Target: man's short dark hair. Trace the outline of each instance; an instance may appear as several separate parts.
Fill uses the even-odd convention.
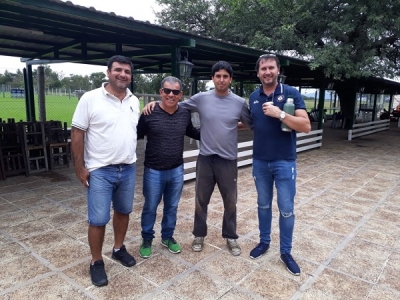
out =
[[[279,71],[280,67],[280,62],[278,57],[274,54],[262,54],[258,59],[256,63],[255,69],[258,73],[259,69],[259,67],[262,60],[267,60],[271,59],[276,61],[276,64]]]
[[[228,62],[224,61],[219,61],[213,65],[211,70],[212,72],[212,76],[214,76],[216,72],[220,71],[221,70],[225,70],[229,73],[230,77],[233,77],[233,70],[231,66]]]
[[[131,68],[131,72],[133,72],[134,67],[130,59],[124,56],[120,55],[117,55],[110,57],[107,63],[107,67],[109,71],[111,71],[112,65],[115,61],[116,62],[123,64],[129,64]]]
[[[174,83],[178,83],[180,86],[180,90],[182,90],[182,84],[181,80],[176,77],[172,76],[167,76],[169,77],[165,77],[161,82],[161,89],[164,88],[164,84],[165,82]]]

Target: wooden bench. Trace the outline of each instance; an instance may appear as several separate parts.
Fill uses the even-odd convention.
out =
[[[299,152],[322,147],[322,136],[323,130],[321,129],[319,130],[314,130],[307,134],[303,133],[297,133],[297,147],[296,152]],[[197,157],[199,153],[199,150],[192,150],[188,151],[184,151],[183,156],[185,161],[184,166],[185,173],[184,177],[184,181],[190,180],[196,178],[196,167]],[[253,151],[253,141],[247,141],[245,142],[238,143],[238,167],[249,165],[251,165],[253,161],[252,157]]]
[[[390,120],[377,120],[379,121],[365,122],[367,123],[354,124],[352,129],[348,131],[348,140],[350,141],[354,138],[379,132],[379,131],[388,130],[390,125]]]

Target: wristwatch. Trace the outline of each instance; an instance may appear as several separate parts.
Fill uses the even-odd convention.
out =
[[[280,121],[282,121],[285,117],[286,115],[284,111],[281,111],[280,116]]]

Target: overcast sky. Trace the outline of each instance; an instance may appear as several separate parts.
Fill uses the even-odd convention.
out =
[[[154,22],[155,18],[153,10],[158,11],[159,8],[154,0],[78,0],[69,0],[74,4],[89,7],[93,7],[97,10],[108,12],[113,12],[116,14],[121,16],[132,17],[137,20]],[[106,66],[94,66],[84,65],[84,68],[81,67],[82,65],[70,63],[60,63],[58,64],[51,64],[52,69],[58,72],[63,72],[65,76],[69,76],[69,74],[84,75],[88,75],[94,72],[106,71]],[[0,73],[4,73],[5,69],[11,72],[16,72],[18,68],[22,70],[25,66],[25,64],[20,62],[20,58],[3,56],[0,56]],[[67,0],[61,0],[65,2]]]

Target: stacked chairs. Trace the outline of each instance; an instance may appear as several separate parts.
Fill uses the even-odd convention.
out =
[[[46,142],[44,126],[44,122],[18,122],[19,129],[20,139],[21,137],[22,148],[24,152],[26,165],[27,175],[35,173],[49,170],[48,165],[48,159],[46,149]]]
[[[71,155],[67,124],[60,121],[36,122],[20,122],[16,123],[13,119],[8,119],[7,122],[0,119],[0,180],[5,180],[7,176],[23,174],[27,176],[34,173],[46,171],[63,166],[68,167],[71,159]]]
[[[23,174],[24,172],[27,176],[26,165],[20,137],[18,133],[18,128],[17,124],[14,119],[8,119],[7,122],[0,120],[0,179],[5,180],[7,176]]]
[[[68,140],[68,131],[66,122],[62,125],[61,121],[49,121],[44,123],[46,140],[47,151],[49,166],[50,170],[51,169],[64,166],[69,167],[70,155],[70,148]]]

